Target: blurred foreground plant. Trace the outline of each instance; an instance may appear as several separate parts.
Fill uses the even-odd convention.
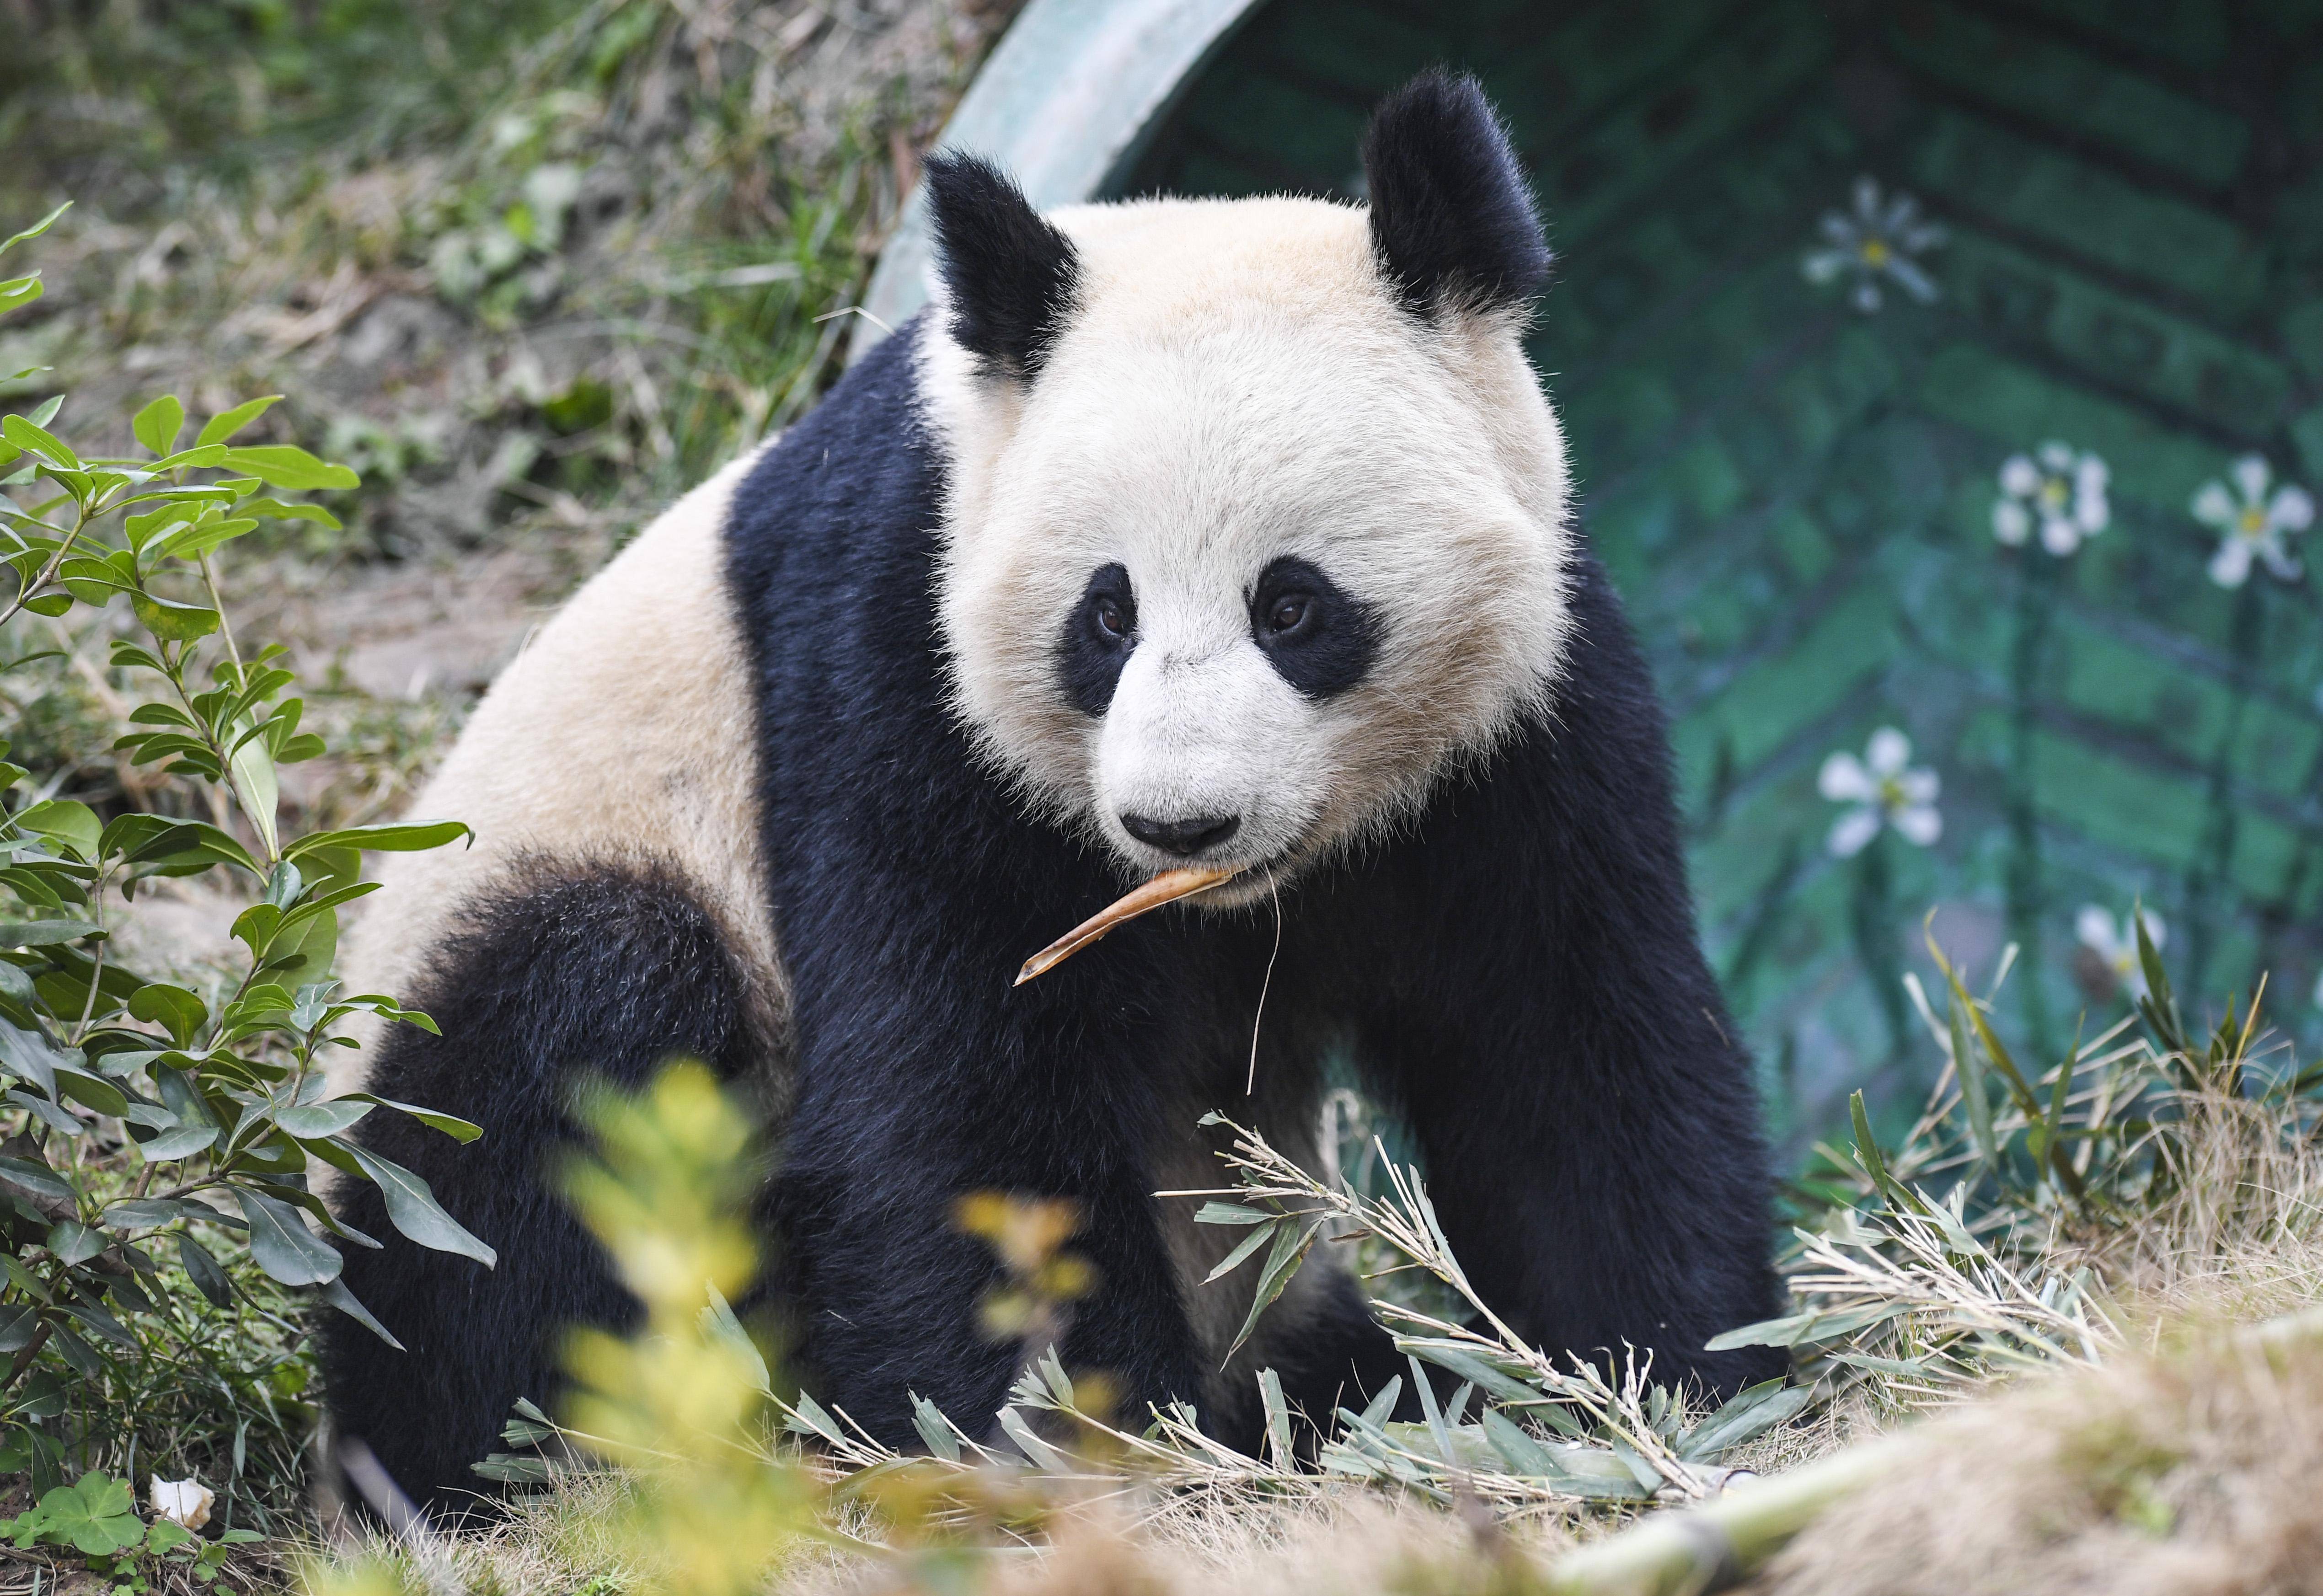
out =
[[[769,1564],[815,1527],[816,1494],[806,1471],[764,1447],[772,1391],[768,1368],[728,1304],[752,1282],[758,1260],[746,1217],[757,1166],[748,1156],[749,1120],[699,1064],[673,1066],[636,1098],[596,1097],[584,1116],[599,1141],[598,1159],[574,1163],[565,1181],[574,1203],[646,1310],[641,1333],[627,1340],[594,1329],[574,1332],[566,1359],[576,1381],[565,1435],[635,1475],[626,1527],[640,1561],[666,1588],[696,1596],[735,1596],[758,1588]]]
[[[256,399],[210,417],[184,447],[181,401],[158,398],[130,423],[142,455],[86,455],[53,430],[63,397],[0,420],[0,675],[54,653],[29,635],[37,623],[70,647],[68,616],[113,635],[109,669],[136,701],[118,745],[136,764],[161,766],[156,794],[207,814],[98,812],[51,795],[68,775],[0,762],[0,1470],[28,1470],[44,1493],[61,1486],[69,1454],[136,1475],[141,1431],[169,1414],[156,1390],[207,1383],[263,1409],[268,1428],[287,1432],[298,1418],[304,1365],[273,1358],[255,1390],[241,1362],[252,1344],[298,1340],[263,1278],[317,1296],[393,1340],[340,1282],[340,1243],[379,1244],[340,1223],[308,1183],[310,1160],[381,1186],[395,1226],[421,1245],[493,1261],[493,1252],[440,1209],[423,1180],[353,1141],[354,1125],[377,1107],[406,1112],[464,1142],[481,1133],[465,1121],[362,1094],[326,1097],[325,1049],[356,1044],[334,1032],[354,1014],[434,1027],[383,994],[343,996],[332,977],[339,909],[375,889],[358,879],[363,851],[433,848],[467,834],[455,821],[285,834],[279,809],[279,766],[322,754],[276,646],[246,653],[224,610],[220,553],[266,518],[335,521],[323,507],[273,494],[356,486],[354,475],[290,445],[234,442],[274,400]],[[239,970],[200,989],[144,978],[111,955],[146,883],[223,869],[250,901],[231,920]],[[0,282],[0,313],[39,298],[38,273]],[[232,1427],[231,1472],[241,1474],[252,1413]],[[38,237],[60,211],[3,244]]]

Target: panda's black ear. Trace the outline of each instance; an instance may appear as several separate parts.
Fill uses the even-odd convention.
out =
[[[950,330],[956,340],[996,372],[1027,383],[1036,377],[1076,304],[1081,274],[1078,254],[1070,240],[1037,213],[1017,186],[994,164],[976,156],[937,153],[927,158],[923,169],[939,262],[950,300]]]
[[[1405,308],[1427,317],[1451,313],[1477,314],[1515,308],[1537,295],[1546,284],[1551,259],[1537,213],[1506,133],[1474,78],[1437,69],[1425,72],[1384,100],[1373,115],[1363,144],[1373,247],[1382,274]]]

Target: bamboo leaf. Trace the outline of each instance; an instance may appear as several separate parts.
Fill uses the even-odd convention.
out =
[[[1272,1367],[1260,1371],[1258,1378],[1262,1397],[1270,1461],[1278,1468],[1288,1472],[1296,1466],[1290,1412],[1278,1374]]]
[[[1261,1246],[1275,1234],[1277,1226],[1288,1222],[1271,1218],[1255,1227],[1233,1248],[1205,1279],[1204,1284],[1215,1282],[1237,1268]]]
[[[1225,1354],[1227,1361],[1244,1344],[1255,1327],[1262,1315],[1280,1296],[1300,1264],[1327,1220],[1318,1216],[1302,1228],[1285,1222],[1274,1229],[1275,1240],[1257,1282],[1253,1307]]]

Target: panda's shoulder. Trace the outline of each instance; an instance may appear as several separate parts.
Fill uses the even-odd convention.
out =
[[[858,361],[823,399],[761,454],[737,486],[726,518],[730,579],[746,596],[797,561],[870,553],[883,534],[907,537],[925,529],[937,513],[941,491],[941,455],[925,416],[918,348],[921,320],[914,318]]]

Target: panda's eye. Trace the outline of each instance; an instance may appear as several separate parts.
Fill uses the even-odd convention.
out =
[[[1382,637],[1382,619],[1370,605],[1341,588],[1313,562],[1286,555],[1271,561],[1248,593],[1250,635],[1285,681],[1305,696],[1320,700],[1348,690],[1365,677]]]
[[[1086,715],[1099,719],[1105,714],[1119,678],[1136,647],[1137,605],[1126,568],[1114,562],[1093,571],[1079,598],[1067,610],[1053,649],[1060,684],[1069,702]]]

